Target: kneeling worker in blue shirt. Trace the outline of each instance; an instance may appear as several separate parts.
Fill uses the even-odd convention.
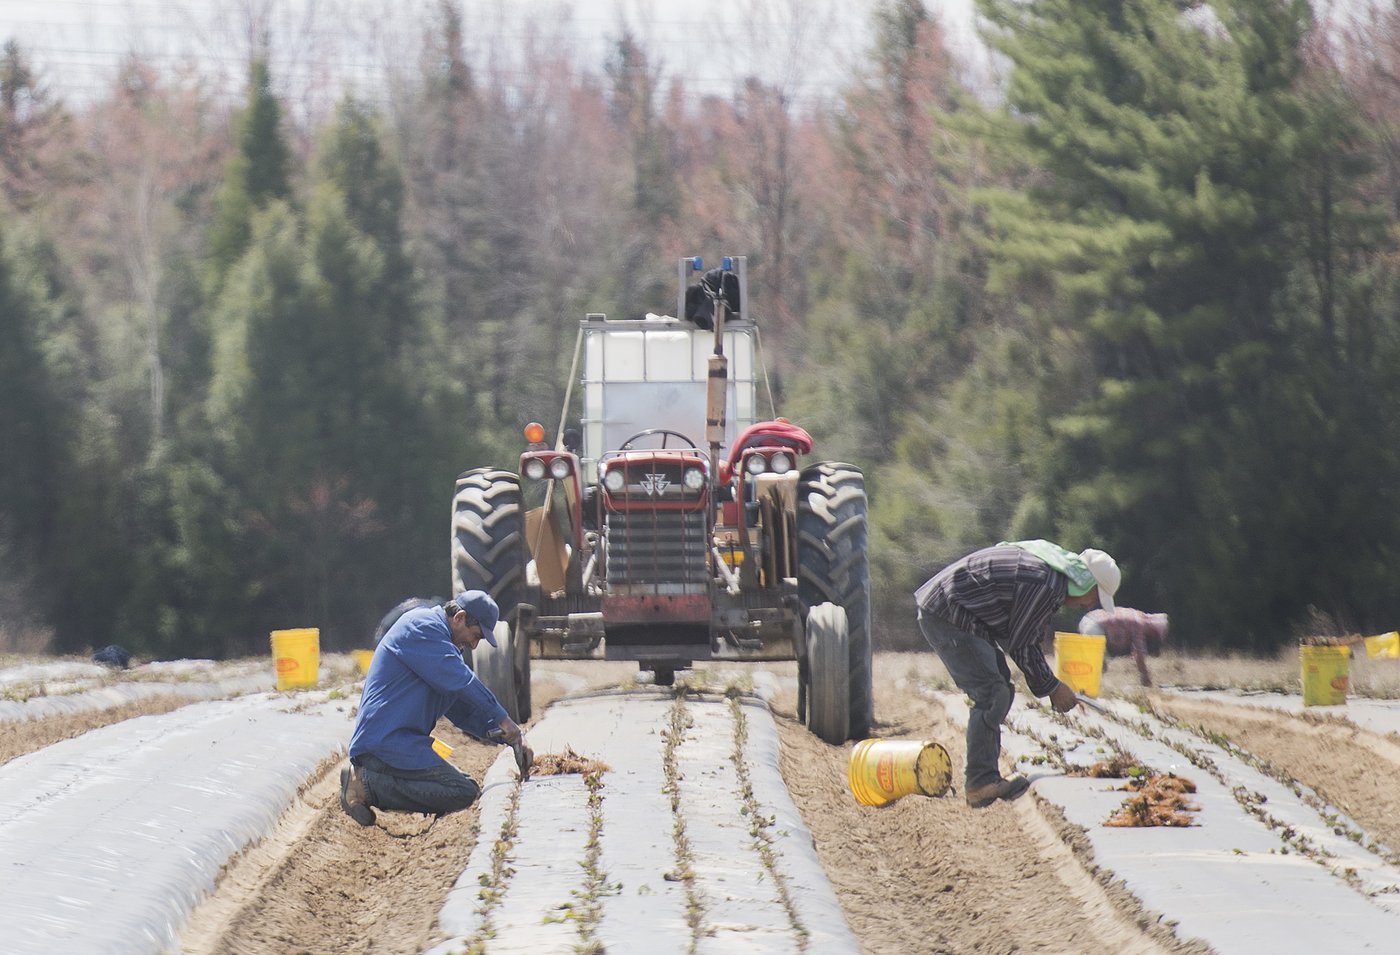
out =
[[[341,807],[362,827],[375,824],[374,809],[446,815],[469,807],[481,794],[478,784],[437,755],[432,746],[431,732],[444,715],[461,730],[479,739],[512,745],[523,774],[533,758],[519,727],[463,659],[484,639],[495,647],[493,632],[500,613],[492,597],[479,590],[469,590],[443,605],[409,610],[388,630],[377,647],[365,681],[358,717],[349,748],[350,766],[341,772]]]

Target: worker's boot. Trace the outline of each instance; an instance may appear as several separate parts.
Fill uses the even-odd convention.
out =
[[[1002,779],[980,786],[967,789],[966,798],[968,805],[973,808],[985,808],[1000,799],[1010,801],[1020,797],[1029,787],[1029,781],[1023,776],[1018,775],[1009,779]]]
[[[341,783],[340,802],[343,811],[360,825],[366,827],[374,825],[376,821],[375,813],[368,803],[368,797],[362,780],[356,767],[352,765],[341,770],[340,779]]]

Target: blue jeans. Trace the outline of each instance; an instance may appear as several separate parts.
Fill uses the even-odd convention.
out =
[[[466,809],[480,796],[480,789],[475,781],[446,762],[428,769],[406,770],[395,768],[372,755],[364,754],[354,760],[366,790],[369,806],[385,810],[441,815]]]
[[[1001,649],[989,641],[957,629],[945,620],[926,614],[921,610],[918,619],[920,631],[942,661],[956,684],[973,701],[966,732],[966,755],[965,786],[970,789],[1001,780],[999,761],[1002,723],[1009,711],[1014,692],[1009,668]]]

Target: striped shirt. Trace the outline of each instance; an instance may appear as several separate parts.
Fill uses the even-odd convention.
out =
[[[1050,636],[1050,620],[1068,597],[1068,578],[1040,559],[1016,546],[999,546],[981,549],[950,564],[915,591],[916,602],[924,613],[940,618],[959,630],[987,640],[1003,648],[1025,676],[1030,691],[1037,697],[1047,697],[1059,682],[1046,661],[1040,644]]]

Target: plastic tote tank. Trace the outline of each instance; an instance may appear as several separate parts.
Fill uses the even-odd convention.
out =
[[[595,479],[597,459],[605,452],[618,449],[627,438],[647,429],[667,429],[687,436],[704,450],[709,359],[713,353],[714,333],[669,317],[616,321],[591,313],[581,326],[583,357],[582,468],[587,480]],[[759,420],[756,413],[757,329],[752,321],[736,319],[725,323],[724,349],[729,365],[726,400],[724,448],[728,448],[741,431]]]

